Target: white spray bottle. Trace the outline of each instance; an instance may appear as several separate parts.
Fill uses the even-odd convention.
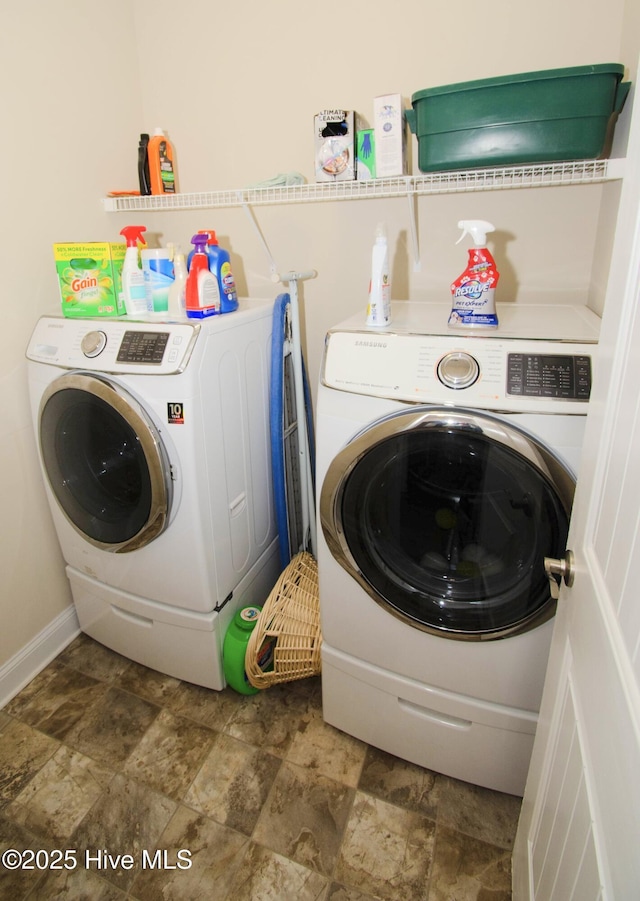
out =
[[[483,220],[460,220],[457,226],[464,231],[456,243],[460,243],[467,234],[471,235],[475,246],[469,250],[467,266],[461,275],[451,284],[452,308],[447,325],[454,327],[498,327],[498,319],[495,306],[495,289],[498,283],[499,277],[495,261],[488,249],[486,235],[496,229],[491,223]]]
[[[376,237],[372,252],[372,265],[366,326],[383,327],[389,325],[391,321],[390,301],[391,297],[391,286],[389,270],[389,258],[385,223],[379,223],[376,230]]]
[[[127,246],[121,275],[122,291],[127,315],[138,315],[147,313],[147,300],[143,272],[138,261],[138,242],[145,245],[142,235],[146,230],[146,226],[127,226],[119,232],[125,238]]]

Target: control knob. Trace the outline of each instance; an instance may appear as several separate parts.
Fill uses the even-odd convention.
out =
[[[84,355],[89,358],[96,358],[104,349],[107,342],[107,337],[104,331],[98,330],[92,330],[84,335],[81,342],[81,349]]]
[[[452,352],[445,355],[439,362],[437,366],[437,374],[439,379],[446,387],[457,390],[470,387],[478,378],[480,373],[480,368],[476,359],[466,352]]]

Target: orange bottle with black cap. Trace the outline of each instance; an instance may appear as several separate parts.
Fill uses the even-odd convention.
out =
[[[150,186],[152,195],[173,194],[177,192],[174,159],[174,150],[172,144],[160,128],[156,128],[154,134],[149,141],[147,150],[149,165]]]

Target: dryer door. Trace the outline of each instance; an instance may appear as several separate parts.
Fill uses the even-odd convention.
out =
[[[171,467],[160,436],[151,419],[134,397],[117,384],[93,374],[74,372],[62,376],[52,382],[43,395],[39,415],[39,439],[44,468],[55,498],[70,523],[93,545],[115,552],[127,552],[143,547],[160,534],[167,524],[172,496]]]
[[[359,435],[333,459],[322,486],[320,509],[322,528],[333,556],[361,584],[376,602],[414,627],[449,638],[473,640],[500,638],[532,628],[552,616],[555,610],[543,557],[564,555],[575,480],[561,461],[531,435],[504,421],[475,411],[447,408],[419,407],[383,419]]]

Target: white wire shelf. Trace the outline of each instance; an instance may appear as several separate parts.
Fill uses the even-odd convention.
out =
[[[316,202],[419,196],[425,195],[585,184],[603,182],[622,178],[624,173],[624,159],[612,159],[554,163],[547,163],[508,167],[450,171],[376,180],[307,184],[299,185],[146,196],[135,195],[103,198],[104,209],[108,212],[149,211],[161,211]]]

